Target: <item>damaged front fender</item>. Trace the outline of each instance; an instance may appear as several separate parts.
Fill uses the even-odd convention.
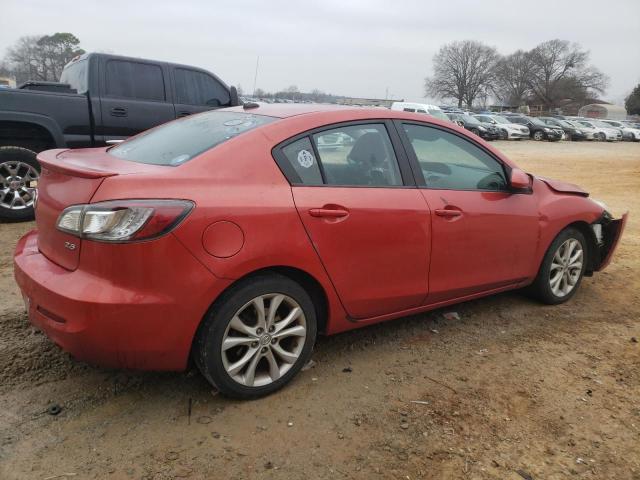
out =
[[[600,271],[607,267],[611,261],[614,252],[625,228],[628,216],[628,211],[619,219],[614,219],[606,210],[600,219],[591,225],[597,242],[598,255],[594,260],[594,271]]]

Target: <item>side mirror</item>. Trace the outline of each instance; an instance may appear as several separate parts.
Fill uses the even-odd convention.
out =
[[[528,174],[521,170],[517,168],[512,168],[510,176],[510,185],[512,189],[519,190],[531,189],[531,180]]]

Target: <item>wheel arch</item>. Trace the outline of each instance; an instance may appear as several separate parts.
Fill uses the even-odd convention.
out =
[[[316,310],[317,328],[318,335],[326,333],[327,329],[329,310],[329,301],[325,290],[321,284],[314,276],[303,270],[295,267],[279,265],[275,265],[258,269],[247,273],[234,281],[225,288],[212,302],[203,315],[193,335],[190,351],[189,358],[193,358],[194,347],[204,320],[225,294],[239,285],[249,281],[254,277],[272,274],[280,275],[289,278],[302,286],[311,297]]]
[[[20,112],[10,112],[14,115],[8,116],[0,114],[0,146],[16,146],[31,149],[37,153],[47,149],[65,146],[64,138],[57,126],[51,119],[37,115],[31,115]]]
[[[551,238],[548,244],[545,248],[538,269],[542,268],[542,263],[544,260],[544,256],[555,239],[568,228],[575,228],[583,234],[587,243],[587,265],[585,271],[585,276],[591,276],[596,268],[598,260],[598,244],[594,232],[589,223],[583,220],[577,220],[565,225],[556,232]]]

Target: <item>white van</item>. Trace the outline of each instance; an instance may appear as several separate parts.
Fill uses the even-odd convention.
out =
[[[451,121],[447,115],[437,106],[428,104],[417,103],[407,102],[394,102],[391,107],[391,110],[413,112],[418,113],[422,113],[430,115],[438,119],[446,121]]]

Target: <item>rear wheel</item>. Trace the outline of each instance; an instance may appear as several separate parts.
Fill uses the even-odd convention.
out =
[[[205,319],[198,333],[194,347],[195,361],[204,376],[226,396],[245,399],[255,398],[270,394],[282,387],[292,379],[310,358],[315,341],[317,326],[315,309],[310,296],[300,285],[288,278],[277,274],[255,276],[237,285],[221,296]]]
[[[584,235],[578,230],[574,228],[567,228],[560,233],[552,243],[546,253],[538,274],[534,282],[529,288],[529,292],[536,298],[544,303],[551,304],[557,304],[566,302],[575,294],[582,280],[587,262],[587,245]]]
[[[22,147],[7,146],[0,148],[0,220],[7,221],[21,221],[34,219],[34,212],[35,190],[40,173],[40,167],[36,159],[36,152]]]

